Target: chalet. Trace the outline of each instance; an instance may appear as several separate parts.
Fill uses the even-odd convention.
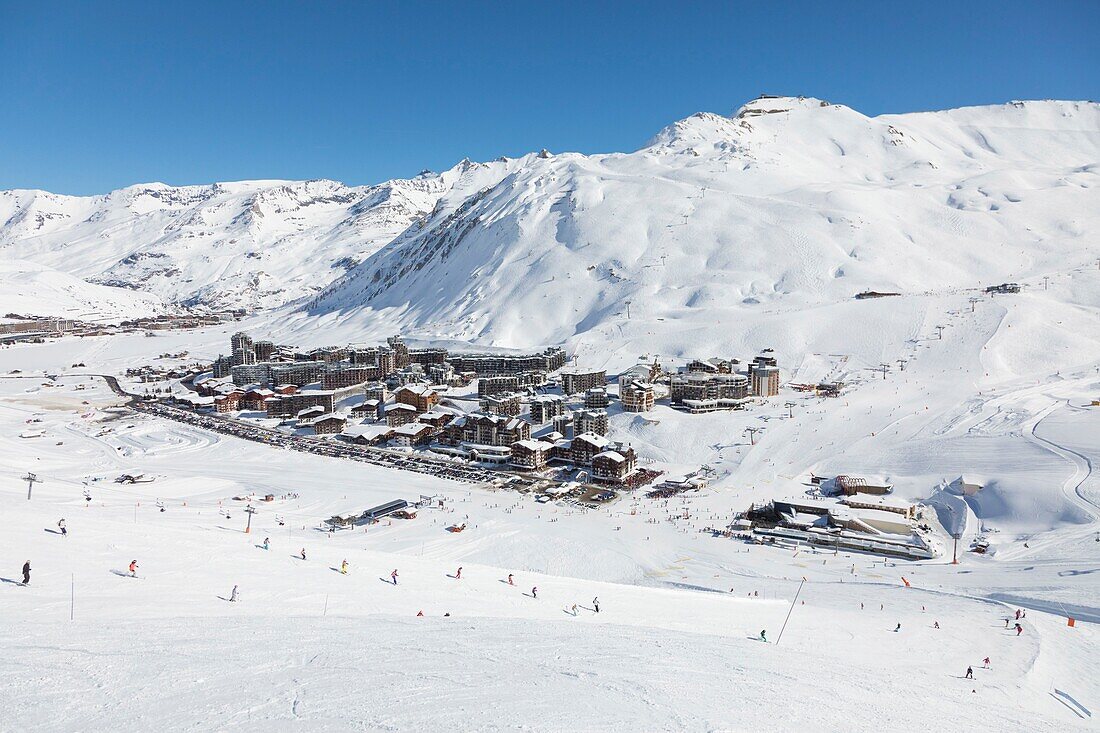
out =
[[[314,419],[326,414],[328,411],[321,406],[314,406],[299,411],[295,416],[299,423],[305,423],[310,422]]]
[[[342,416],[330,413],[324,414],[311,420],[309,424],[313,429],[315,434],[334,434],[339,433],[345,429],[346,425],[346,419]]]
[[[172,396],[172,401],[181,405],[186,405],[192,409],[198,409],[202,407],[213,407],[213,397],[199,394],[180,394]]]
[[[614,450],[605,450],[592,457],[591,466],[591,476],[594,481],[617,483],[621,483],[636,469],[636,455],[634,449],[629,448]]]
[[[434,410],[422,414],[418,417],[418,421],[425,424],[430,425],[438,430],[443,428],[455,418],[455,414],[438,410]]]
[[[539,440],[522,440],[511,444],[511,465],[516,469],[531,471],[540,471],[547,467],[553,448],[553,444]]]
[[[517,418],[474,413],[456,418],[444,428],[444,442],[456,446],[464,443],[488,446],[509,446],[516,442],[530,439],[530,423]]]
[[[346,426],[341,432],[341,438],[360,445],[374,446],[384,444],[392,437],[393,429],[386,425],[378,424],[355,424]]]
[[[419,422],[410,422],[393,429],[392,434],[392,439],[395,444],[399,446],[408,447],[427,445],[435,431],[433,426]]]
[[[377,420],[383,418],[383,405],[378,399],[368,399],[354,405],[350,409],[350,414],[355,417],[368,418],[373,420]]]
[[[429,386],[420,384],[406,384],[395,391],[395,398],[398,403],[409,405],[415,408],[417,413],[427,412],[439,402],[440,397],[438,393]]]
[[[219,413],[225,413],[234,412],[240,409],[240,403],[244,393],[240,391],[234,391],[227,394],[220,394],[213,398],[213,403],[215,410]]]
[[[385,416],[387,425],[392,428],[400,426],[412,422],[416,420],[419,412],[415,406],[404,403],[397,403],[387,407],[385,411]]]
[[[568,442],[568,460],[576,465],[589,465],[593,457],[607,449],[612,443],[604,436],[592,433],[583,433]]]
[[[264,388],[254,388],[246,391],[241,398],[241,409],[254,410],[263,410],[267,399],[276,395],[272,390]]]

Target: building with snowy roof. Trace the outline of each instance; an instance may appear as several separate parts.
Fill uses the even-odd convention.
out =
[[[619,446],[614,450],[604,450],[592,457],[591,464],[591,476],[594,481],[616,483],[621,483],[636,469],[636,453],[632,448]]]

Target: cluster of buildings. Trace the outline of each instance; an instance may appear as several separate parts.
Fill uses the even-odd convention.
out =
[[[832,478],[811,477],[811,483],[818,485],[825,496],[778,500],[754,506],[739,515],[732,526],[747,531],[758,541],[794,543],[870,552],[912,559],[928,559],[934,554],[931,544],[922,533],[928,527],[921,524],[922,514],[919,506],[891,495],[893,486],[883,478],[839,475]]]
[[[378,346],[327,347],[303,352],[237,333],[230,340],[230,354],[217,357],[211,379],[195,382],[196,396],[182,398],[197,407],[208,406],[221,413],[256,411],[267,417],[293,420],[293,428],[371,446],[421,447],[471,460],[526,471],[540,472],[555,463],[585,467],[594,481],[619,483],[634,475],[638,459],[632,447],[607,440],[609,396],[604,370],[563,369],[566,359],[564,350],[553,347],[534,354],[509,355],[468,353],[452,354],[441,348],[411,349],[397,336]],[[478,411],[469,413],[439,404],[450,387],[468,386],[476,378]],[[584,409],[566,411],[566,396],[546,393],[551,373],[560,371],[567,395],[583,394]],[[553,429],[533,440],[532,431],[553,423]]]
[[[214,361],[212,378],[195,381],[196,396],[182,399],[224,413],[251,411],[284,421],[280,425],[365,445],[419,447],[484,463],[537,472],[558,463],[586,471],[594,482],[623,483],[640,473],[634,448],[609,439],[609,414],[615,396],[605,370],[566,365],[566,354],[560,347],[527,354],[452,353],[442,348],[409,348],[398,335],[381,344],[320,348],[304,351],[237,333],[230,338],[230,352]],[[619,404],[625,412],[647,412],[667,396],[672,407],[693,413],[742,407],[748,398],[773,396],[779,391],[779,372],[775,358],[766,353],[743,365],[739,360],[716,358],[690,361],[680,372],[669,374],[657,362],[637,364],[617,375]],[[468,386],[477,379],[475,412],[467,407],[472,394],[444,401],[450,390]]]

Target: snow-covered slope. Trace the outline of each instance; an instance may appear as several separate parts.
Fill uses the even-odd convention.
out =
[[[533,155],[490,171],[502,174],[471,196],[445,195],[432,213],[312,300],[302,313],[362,331],[403,329],[432,338],[473,340],[504,347],[529,347],[545,343],[615,343],[629,318],[646,323],[650,352],[721,351],[730,331],[767,312],[807,308],[845,300],[866,289],[911,293],[1024,279],[1094,261],[1100,217],[1100,104],[1048,101],[870,118],[844,106],[805,98],[761,98],[728,117],[702,113],[668,126],[636,153],[601,155]]]
[[[25,316],[50,316],[89,321],[107,320],[123,320],[158,314],[165,311],[165,306],[155,295],[85,282],[67,273],[27,261],[0,259],[0,314],[15,314]]]
[[[463,161],[448,172],[354,188],[331,181],[259,181],[178,187],[150,183],[84,199],[29,190],[0,192],[0,255],[41,263],[94,282],[150,291],[167,302],[221,308],[271,309],[305,297],[299,328],[338,321],[358,332],[409,329],[425,336],[520,348],[550,342],[603,341],[630,314],[654,323],[654,347],[675,354],[689,347],[680,335],[709,325],[690,346],[720,345],[722,331],[768,307],[797,308],[846,299],[862,289],[921,291],[1037,276],[1066,265],[1087,262],[1100,217],[1100,104],[1044,101],[869,118],[847,107],[811,98],[763,97],[726,116],[702,113],[667,126],[636,153],[592,155],[542,153],[480,164]]]
[[[170,302],[214,308],[267,309],[316,292],[384,244],[433,207],[437,198],[476,165],[465,162],[441,174],[425,173],[413,179],[391,181],[374,186],[351,187],[332,181],[255,181],[179,187],[158,184],[136,185],[101,196],[77,197],[23,190],[0,191],[0,254],[32,260],[98,283],[148,291]]]
[[[3,731],[349,730],[564,731],[902,731],[1012,731],[1094,731],[1100,705],[1099,544],[1093,541],[1095,526],[1067,526],[1016,548],[1023,556],[964,556],[956,567],[941,559],[911,563],[826,548],[748,545],[709,533],[767,488],[749,489],[750,477],[688,497],[652,500],[637,493],[596,512],[564,502],[541,504],[531,496],[262,445],[143,415],[125,414],[101,379],[76,375],[190,342],[198,332],[175,332],[153,339],[135,334],[0,349],[0,557],[0,691],[7,703],[0,724]],[[438,498],[411,520],[387,520],[330,535],[320,523],[326,517],[421,494]],[[845,439],[845,400],[835,400],[770,421],[769,434],[792,426]],[[1096,430],[1086,410],[1055,413],[1062,422],[1038,433],[1096,459]],[[864,393],[891,392],[905,382],[897,374],[854,393],[852,411],[865,414]],[[1042,464],[1015,488],[1036,491],[1057,472]],[[866,458],[910,440],[884,429]],[[253,502],[254,516],[232,497],[272,491],[275,500]],[[125,486],[111,480],[122,473],[144,473],[154,481]],[[1019,637],[1004,625],[1017,608],[1026,611]],[[766,441],[751,454],[787,465]],[[13,364],[63,376],[7,375]],[[40,479],[29,502],[23,476],[30,468]],[[20,438],[29,421],[47,434],[41,439]],[[22,563],[32,566],[31,584],[20,586]],[[1011,459],[1012,445],[984,451]],[[137,579],[124,572],[131,559],[138,561]],[[462,534],[444,528],[468,520]],[[66,369],[78,357],[89,369]],[[929,419],[923,409],[905,422]]]

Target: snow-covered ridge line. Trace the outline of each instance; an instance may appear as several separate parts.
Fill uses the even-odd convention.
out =
[[[542,155],[483,171],[472,185],[440,198],[431,212],[302,307],[303,319],[332,317],[366,332],[400,331],[425,338],[479,341],[487,345],[522,348],[545,343],[617,343],[631,308],[656,337],[630,347],[632,353],[685,353],[688,332],[708,353],[721,347],[725,323],[749,324],[759,309],[801,309],[844,301],[865,290],[916,293],[1026,279],[1070,263],[1090,263],[1100,207],[1100,105],[1089,102],[1030,102],[871,118],[847,107],[811,98],[765,97],[742,106],[730,117],[702,112],[668,126],[634,154]]]
[[[516,300],[557,298],[562,276],[580,288],[566,310],[531,340],[559,340],[602,323],[632,297],[658,300],[662,310],[699,307],[716,299],[715,281],[730,285],[728,302],[757,302],[797,292],[834,298],[858,285],[903,288],[970,279],[1006,240],[1046,246],[1054,237],[1078,237],[1091,231],[1091,220],[1066,220],[1086,209],[1099,155],[1100,104],[1088,102],[1038,101],[874,117],[817,98],[763,96],[736,109],[730,116],[702,112],[667,126],[636,152],[587,155],[541,153],[477,164],[465,159],[448,171],[368,186],[348,186],[332,180],[231,182],[175,187],[159,183],[135,185],[100,196],[79,197],[25,190],[0,192],[0,256],[43,264],[85,280],[152,293],[167,303],[200,308],[262,310],[301,300],[310,315],[338,312],[371,323],[400,309],[403,327],[443,326],[438,337],[481,338],[502,346],[525,346],[513,337]],[[529,273],[534,287],[511,292]]]

